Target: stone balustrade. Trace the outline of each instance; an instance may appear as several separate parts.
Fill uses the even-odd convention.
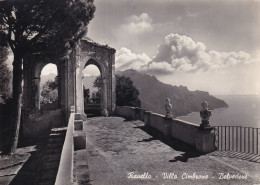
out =
[[[204,153],[215,151],[215,138],[214,133],[210,133],[210,129],[203,129],[198,125],[181,120],[173,118],[167,120],[164,115],[159,114],[144,110],[139,108],[131,107],[123,106],[125,107],[116,107],[115,112],[116,115],[129,118],[129,119],[140,120],[145,122],[145,126],[151,127],[163,133],[166,137],[170,137],[175,138],[188,144],[192,146],[197,150],[201,152],[206,152]]]
[[[73,184],[73,172],[74,166],[73,168],[74,152],[76,150],[85,149],[86,147],[86,136],[84,132],[83,131],[83,124],[82,115],[78,113],[74,113],[75,109],[73,105],[71,108],[71,112],[68,125],[65,139],[62,151],[59,168],[58,171],[56,178],[55,185],[69,185]]]

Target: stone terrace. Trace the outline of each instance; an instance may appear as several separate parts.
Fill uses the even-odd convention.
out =
[[[176,140],[165,139],[158,131],[144,127],[144,123],[140,121],[129,121],[119,117],[98,117],[94,118],[89,118],[84,123],[84,131],[87,136],[87,149],[76,151],[74,154],[82,157],[77,158],[77,162],[82,164],[88,162],[88,168],[85,173],[89,172],[90,179],[89,183],[95,185],[112,184],[110,185],[129,184],[219,184],[260,184],[260,164],[234,158],[215,156],[212,154],[205,155],[196,151],[188,145]],[[246,179],[219,179],[219,173],[234,175],[246,176]],[[192,176],[195,172],[196,175],[208,176],[208,180],[198,179],[185,179],[187,174]],[[146,177],[151,177],[144,179],[138,179],[128,178],[131,172],[137,175],[141,175],[146,173]],[[168,176],[168,180],[164,175],[171,173],[172,176]],[[80,182],[80,175],[77,180]]]

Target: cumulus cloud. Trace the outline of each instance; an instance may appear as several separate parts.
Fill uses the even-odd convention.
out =
[[[142,70],[146,68],[148,64],[151,60],[151,58],[144,53],[140,54],[136,54],[132,52],[132,51],[124,47],[117,51],[115,58],[116,62],[116,69],[122,71],[126,70],[127,69]]]
[[[126,23],[122,24],[119,29],[124,32],[134,34],[139,34],[152,31],[153,29],[152,21],[153,21],[151,17],[146,13],[142,13],[141,15],[137,16],[138,15],[133,15],[127,18],[126,19]]]
[[[158,47],[157,54],[149,64],[147,70],[159,74],[172,72],[177,71],[193,72],[198,71],[205,71],[217,69],[234,65],[240,64],[244,64],[249,63],[253,61],[248,53],[240,51],[241,52],[220,52],[212,50],[209,51],[203,43],[194,41],[192,38],[183,35],[175,34],[168,34],[165,38],[162,44]],[[162,65],[166,68],[163,71]]]
[[[173,73],[178,71],[187,72],[191,72],[212,71],[223,68],[244,64],[252,63],[256,63],[255,57],[251,57],[248,53],[242,51],[236,52],[220,52],[212,50],[208,50],[204,43],[194,41],[193,39],[184,35],[174,34],[170,34],[165,37],[163,42],[159,45],[156,56],[151,59],[151,58],[144,53],[140,54],[135,54],[130,50],[126,48],[122,48],[117,52],[116,57],[116,68],[119,70],[133,69],[146,72],[151,74],[158,75],[164,75]]]

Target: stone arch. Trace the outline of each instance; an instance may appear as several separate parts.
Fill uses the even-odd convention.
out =
[[[41,60],[38,62],[33,61],[35,60],[25,60],[25,62],[24,62],[26,67],[24,71],[24,108],[28,110],[34,110],[32,109],[40,110],[40,92],[41,94],[40,87],[41,77],[41,73],[44,67],[49,64],[55,64],[57,68],[57,75],[59,74],[58,69],[58,64],[54,62],[49,62],[49,60]]]
[[[84,66],[83,64],[82,69],[82,70],[89,65],[92,64],[98,67],[99,70],[101,74],[101,77],[106,77],[107,75],[107,67],[100,61],[96,58],[92,57],[86,57],[83,61]]]
[[[82,78],[83,74],[83,70],[89,65],[94,65],[99,69],[101,76],[102,80],[101,89],[101,115],[108,116],[108,104],[107,106],[108,99],[107,91],[108,92],[107,82],[108,75],[108,66],[105,65],[104,62],[102,62],[98,59],[94,57],[87,57],[82,60],[80,67],[80,75]],[[82,94],[82,104],[81,106],[84,113],[84,95]],[[83,94],[83,80],[81,80],[81,84],[79,84],[82,88],[82,92]]]
[[[89,64],[93,64],[99,68],[101,75],[102,80],[101,95],[101,110],[102,108],[101,114],[105,116],[112,114],[115,108],[115,77],[114,58],[115,50],[107,46],[103,46],[93,42],[89,40],[82,40],[80,45],[80,49],[76,51],[76,62],[78,65],[76,79],[76,97],[76,111],[82,113],[84,112],[83,92],[82,73],[83,69]]]
[[[78,46],[67,56],[63,58],[56,58],[47,54],[33,54],[25,57],[23,63],[24,71],[23,69],[24,83],[24,103],[23,110],[25,110],[26,114],[31,110],[40,108],[38,104],[32,102],[39,102],[40,92],[37,97],[38,99],[32,100],[32,96],[34,92],[33,87],[34,83],[39,89],[41,71],[45,65],[51,63],[56,64],[58,75],[58,91],[59,95],[58,106],[62,113],[62,119],[68,120],[71,106],[75,106],[75,111],[78,113],[84,113],[83,91],[82,78],[82,69],[84,69],[86,65],[93,64],[99,67],[102,78],[102,90],[104,93],[103,98],[103,115],[107,115],[106,112],[112,114],[115,109],[115,49],[111,48],[106,45],[101,45],[87,38],[81,40]]]

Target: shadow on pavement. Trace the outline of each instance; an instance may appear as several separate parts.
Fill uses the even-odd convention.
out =
[[[175,162],[179,161],[182,162],[186,162],[191,158],[195,158],[206,154],[199,152],[189,145],[181,141],[174,138],[167,138],[160,132],[150,127],[141,126],[137,126],[133,128],[144,130],[143,131],[145,132],[151,136],[153,137],[145,139],[137,142],[150,142],[154,140],[159,140],[170,147],[174,150],[182,152],[185,152],[179,156],[178,156],[173,159],[169,160],[169,162]]]
[[[36,139],[22,139],[22,142],[19,143],[18,148],[17,150],[22,152],[24,149],[30,146],[35,146],[35,149],[28,152],[31,154],[31,155],[27,162],[26,162],[10,184],[11,185],[32,185],[39,184],[39,180],[41,173],[42,167],[44,162],[46,149],[48,138],[48,137],[40,137]]]

